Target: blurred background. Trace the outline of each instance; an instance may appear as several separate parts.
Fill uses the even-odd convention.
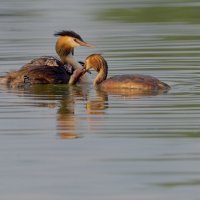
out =
[[[57,0],[0,0],[0,75],[4,75],[7,71],[18,69],[24,64],[37,57],[48,55],[56,56],[54,47],[56,39],[53,35],[56,31],[65,30],[72,30],[80,34],[84,40],[96,45],[96,49],[89,49],[81,47],[75,50],[75,56],[77,60],[84,60],[89,54],[100,53],[107,59],[109,67],[109,75],[137,73],[152,75],[169,84],[173,88],[166,94],[142,95],[136,95],[132,93],[118,94],[110,94],[97,91],[93,89],[92,85],[71,87],[64,85],[57,85],[35,86],[28,89],[24,88],[12,89],[0,85],[0,188],[1,198],[5,200],[31,200],[35,199],[52,200],[62,200],[67,198],[74,200],[103,200],[133,200],[171,199],[194,200],[199,199],[200,171],[200,147],[199,143],[200,129],[200,85],[200,4],[199,0],[75,0],[71,1]],[[90,77],[90,83],[95,76],[94,71]]]

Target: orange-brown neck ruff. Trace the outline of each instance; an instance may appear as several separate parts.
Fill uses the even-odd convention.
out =
[[[63,36],[59,37],[56,43],[56,47],[55,48],[58,55],[59,55],[63,62],[65,62],[64,57],[68,56],[71,52],[73,56],[73,54],[74,48],[72,47],[68,44],[67,44],[66,40],[67,42],[67,36],[65,37],[66,36]]]

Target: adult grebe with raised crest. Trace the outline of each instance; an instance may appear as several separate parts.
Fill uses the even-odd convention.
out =
[[[6,84],[12,87],[17,87],[23,85],[27,83],[32,84],[58,84],[73,83],[77,81],[75,76],[71,76],[73,71],[82,68],[81,64],[76,61],[73,56],[74,52],[74,48],[79,46],[94,47],[94,46],[84,41],[81,36],[76,33],[72,31],[61,31],[54,34],[58,37],[55,48],[57,53],[61,60],[58,59],[51,56],[46,56],[35,59],[18,70],[9,72],[4,76],[0,77],[0,84]],[[86,77],[81,77],[81,81],[86,81]]]

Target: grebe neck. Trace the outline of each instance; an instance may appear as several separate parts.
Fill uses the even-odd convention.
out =
[[[66,64],[65,61],[65,57],[66,57],[71,53],[73,52],[73,48],[67,40],[66,37],[59,37],[56,42],[55,49],[57,53],[63,62]]]
[[[66,37],[64,41],[64,38],[61,37],[57,40],[55,48],[57,53],[59,56],[61,60],[64,64],[68,64],[72,66],[73,70],[75,70],[81,68],[82,70],[82,67],[80,63],[75,60],[73,56],[74,52],[74,48],[69,45],[69,43],[66,43]],[[87,76],[85,75],[80,78],[81,80],[81,82],[87,82],[88,80],[87,81]],[[74,81],[69,81],[72,82]]]
[[[73,55],[70,53],[69,55],[64,58],[62,59],[64,59],[64,63],[67,63],[73,67],[74,71],[78,69],[81,69],[82,71],[82,65],[74,59]],[[88,79],[86,75],[84,75],[80,77],[80,81],[83,83],[85,83],[89,80]],[[72,84],[74,83],[74,79],[73,81],[74,76],[71,76],[70,79],[69,83]]]
[[[98,86],[100,84],[105,80],[106,80],[108,72],[108,68],[106,60],[105,62],[101,62],[101,64],[97,66],[96,70],[98,73],[95,79],[94,80],[93,84],[94,86]]]
[[[71,52],[70,54],[69,54],[66,56],[61,58],[63,62],[72,66],[74,70],[79,69],[77,68],[82,68],[81,64],[75,60],[73,55],[72,54]]]

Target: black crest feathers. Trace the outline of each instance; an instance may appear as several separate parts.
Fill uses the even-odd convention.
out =
[[[68,36],[76,38],[82,41],[83,41],[83,40],[80,35],[74,32],[75,31],[69,31],[63,30],[58,32],[57,32],[53,35],[56,36]]]

